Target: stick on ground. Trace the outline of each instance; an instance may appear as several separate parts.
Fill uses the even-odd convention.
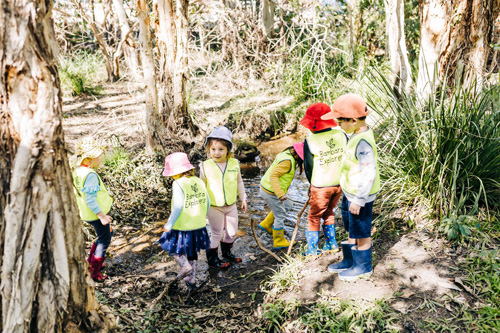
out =
[[[297,219],[296,226],[295,226],[291,241],[287,251],[287,255],[290,255],[292,248],[294,244],[295,239],[297,235],[300,221],[302,215],[309,203],[309,198],[308,198],[303,207],[299,213]]]
[[[261,243],[260,243],[255,230],[254,221],[255,220],[251,219],[251,227],[253,234],[255,240],[258,246],[265,252],[269,254],[275,258],[278,262],[282,263],[282,259],[272,252],[262,246]]]

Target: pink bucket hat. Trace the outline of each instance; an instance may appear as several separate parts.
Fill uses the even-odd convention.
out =
[[[164,176],[173,176],[194,169],[194,166],[190,162],[186,154],[181,152],[176,152],[169,155],[165,158],[165,167],[162,174]]]
[[[294,143],[293,146],[294,149],[298,155],[303,161],[304,159],[304,142],[299,142],[301,143]]]

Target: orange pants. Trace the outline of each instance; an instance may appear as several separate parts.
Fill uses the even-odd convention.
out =
[[[320,231],[321,219],[323,219],[325,225],[335,224],[335,216],[334,209],[342,193],[341,186],[323,187],[318,187],[310,186],[310,207],[308,217],[308,231]]]

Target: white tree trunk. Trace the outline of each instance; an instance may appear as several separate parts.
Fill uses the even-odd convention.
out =
[[[135,42],[131,33],[131,29],[128,22],[128,17],[125,11],[123,4],[123,0],[113,0],[113,4],[115,9],[115,13],[118,19],[121,33],[122,42],[122,47],[126,62],[130,72],[135,80],[142,80],[139,70],[139,61],[137,52]]]
[[[411,67],[408,60],[404,29],[404,0],[385,0],[386,16],[386,25],[387,47],[391,64],[393,89],[399,93],[403,91],[408,94],[410,91],[412,80]]]
[[[52,1],[38,1],[19,0],[0,2],[0,97],[0,183],[0,213],[2,254],[1,259],[1,272],[2,332],[59,332],[67,330],[95,330],[99,328],[86,326],[88,313],[95,313],[98,308],[93,289],[88,283],[90,279],[85,258],[83,235],[74,197],[72,181],[62,129],[62,112],[60,86],[55,59],[57,47],[54,36],[51,14]]]
[[[143,68],[143,76],[145,85],[146,113],[147,134],[146,141],[147,152],[151,153],[157,148],[162,147],[161,135],[163,131],[161,116],[159,112],[158,101],[158,94],[156,84],[157,78],[151,42],[151,30],[149,16],[149,8],[147,0],[137,0],[137,9],[139,21],[140,31],[139,41],[141,53],[141,57]]]
[[[262,27],[264,34],[265,35],[269,38],[273,38],[274,36],[274,15],[276,7],[276,4],[270,0],[263,0],[262,5]]]
[[[355,54],[357,46],[357,31],[356,26],[357,26],[356,22],[359,16],[359,0],[347,0],[347,4],[349,29],[349,62],[352,67],[355,61]]]

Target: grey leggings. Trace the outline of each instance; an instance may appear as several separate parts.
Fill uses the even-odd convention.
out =
[[[285,220],[286,220],[287,214],[292,208],[292,204],[290,200],[286,200],[282,202],[278,199],[276,195],[267,193],[261,187],[259,193],[262,198],[266,201],[274,215],[274,219],[273,228],[277,230],[283,229]]]

